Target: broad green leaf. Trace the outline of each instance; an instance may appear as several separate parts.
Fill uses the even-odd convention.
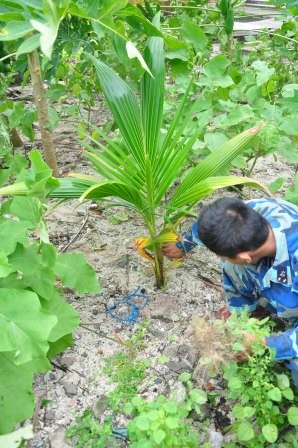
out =
[[[144,33],[148,36],[157,36],[162,37],[162,34],[158,27],[156,27],[154,22],[154,20],[152,24],[137,7],[128,2],[126,5],[126,7],[117,12],[117,17],[123,17],[132,28],[136,29],[139,24]],[[129,20],[133,18],[133,21]]]
[[[69,287],[74,288],[77,292],[82,293],[96,293],[100,292],[100,287],[95,275],[95,273],[91,266],[88,264],[83,254],[79,253],[73,254],[62,254],[58,255],[56,259],[56,263],[54,269],[55,274],[60,278],[64,287]]]
[[[246,406],[242,406],[242,405],[238,403],[233,407],[232,411],[232,415],[236,418],[240,419],[244,419],[252,417],[255,413],[255,409],[252,407]]]
[[[175,429],[179,427],[179,419],[176,417],[167,417],[165,420],[165,425],[170,429]]]
[[[42,297],[48,300],[51,296],[53,292],[55,279],[54,273],[49,268],[45,260],[43,259],[38,245],[30,245],[29,247],[25,247],[22,245],[18,245],[15,250],[14,253],[9,256],[9,261],[15,271],[17,271],[22,280],[22,283]],[[31,263],[27,263],[29,259]]]
[[[48,350],[48,337],[57,322],[56,317],[42,311],[38,297],[35,293],[28,291],[2,288],[0,291],[0,319],[1,323],[0,328],[0,350],[6,352],[12,352],[12,361],[17,365],[25,364],[37,358],[44,358],[43,364],[46,368],[48,364],[46,358],[46,354]]]
[[[294,96],[296,90],[297,92],[298,90],[298,84],[286,84],[286,85],[282,87],[281,95],[285,98],[292,97]]]
[[[159,446],[160,443],[165,439],[166,435],[166,433],[161,429],[159,429],[154,432],[153,437],[154,442]]]
[[[291,425],[298,426],[298,407],[294,406],[293,406],[289,408],[287,412],[288,420]]]
[[[265,438],[269,443],[273,443],[277,440],[278,434],[278,429],[276,425],[274,424],[266,424],[266,425],[262,427],[262,432]]]
[[[295,400],[294,399],[294,395],[293,390],[289,387],[282,390],[282,396],[287,399],[291,401]]]
[[[279,141],[278,150],[278,151],[281,156],[287,160],[292,163],[297,163],[298,161],[298,156],[297,147],[296,143],[289,138],[285,136],[282,136]]]
[[[144,415],[140,415],[135,418],[135,423],[136,427],[142,431],[148,431],[150,427],[150,420]]]
[[[200,51],[204,51],[206,48],[208,44],[208,39],[205,34],[204,32],[196,23],[189,21],[185,21],[184,20],[181,28],[182,35],[189,41],[194,45],[194,47]]]
[[[0,249],[0,278],[7,277],[12,271],[13,273],[13,268],[9,262],[7,257],[1,247]]]
[[[274,388],[268,391],[267,394],[270,399],[274,401],[280,402],[282,398],[281,392],[279,388],[278,387],[274,387]]]
[[[237,435],[239,440],[244,442],[253,439],[254,435],[254,431],[252,425],[248,422],[241,422],[237,430]]]
[[[66,349],[70,347],[74,344],[74,340],[73,339],[72,334],[66,334],[59,339],[53,342],[49,342],[49,349],[47,353],[47,358],[51,359],[58,354],[62,352]]]
[[[32,416],[34,409],[34,396],[32,392],[32,383],[34,374],[36,371],[33,364],[29,363],[17,367],[14,362],[14,354],[7,352],[9,353],[0,353],[0,363],[1,367],[0,372],[0,394],[1,398],[0,405],[0,413],[2,417],[0,420],[0,434],[5,434],[13,430],[16,424]]]
[[[269,68],[267,62],[265,61],[261,61],[257,60],[252,63],[252,66],[255,70],[257,74],[256,77],[256,82],[258,86],[262,85],[268,81],[273,74],[274,74],[275,70],[274,68]]]
[[[171,59],[169,60],[175,59],[179,59],[183,61],[188,61],[188,48],[186,43],[176,38],[172,37],[165,37],[166,49],[166,58]]]
[[[4,5],[0,5],[0,20],[1,22],[5,22],[22,21],[23,19],[22,10],[18,7],[16,7],[17,5],[10,6],[6,5],[2,4]]]
[[[1,247],[5,254],[7,255],[11,254],[15,250],[17,243],[26,245],[28,241],[28,230],[32,228],[32,224],[27,221],[22,221],[8,220],[8,219],[1,223],[0,224]]]
[[[34,35],[24,40],[24,41],[17,49],[16,55],[17,57],[23,54],[29,53],[33,51],[39,47],[40,43],[40,35],[38,34],[34,34]]]
[[[33,27],[30,23],[26,22],[19,22],[15,21],[17,22],[9,22],[6,26],[1,29],[0,30],[0,41],[11,41],[16,40],[28,34],[35,29]]]
[[[295,182],[293,186],[286,189],[285,195],[285,199],[289,201],[289,202],[293,202],[294,204],[298,204],[298,172],[295,177]]]
[[[205,141],[209,151],[211,151],[211,152],[217,149],[229,139],[222,133],[218,132],[216,133],[208,133],[204,134],[204,141]]]
[[[166,402],[168,403],[165,403],[163,407],[166,412],[170,414],[176,414],[178,409],[176,404],[175,404],[171,402]]]
[[[290,135],[298,136],[298,131],[297,127],[298,115],[296,116],[288,116],[284,117],[280,125],[279,124],[279,129]]]
[[[23,427],[9,434],[4,435],[0,436],[0,447],[7,448],[19,448],[21,445],[23,441],[32,439],[34,436],[33,429],[33,425],[31,424]]]
[[[207,395],[205,391],[198,389],[193,389],[191,390],[190,390],[189,394],[191,398],[195,403],[200,404],[204,404],[207,400]]]
[[[254,117],[254,113],[252,108],[248,105],[236,105],[223,121],[221,121],[221,127],[225,128],[239,124],[249,120],[250,118]]]
[[[56,323],[53,327],[49,335],[48,340],[49,342],[53,343],[57,341],[66,335],[70,334],[78,327],[79,323],[79,316],[76,310],[59,294],[58,290],[54,290],[51,296],[48,300],[41,300],[42,309],[51,315],[56,316]]]
[[[237,377],[236,377],[229,379],[228,385],[229,389],[233,390],[237,389],[241,389],[243,386],[241,379]]]
[[[42,209],[41,205],[35,198],[23,197],[14,197],[9,204],[8,210],[10,214],[20,219],[20,221],[26,221],[31,223],[32,227],[38,226],[42,217]]]
[[[286,179],[282,177],[277,179],[268,185],[269,190],[274,193],[278,191],[283,185],[286,181]]]
[[[203,73],[206,75],[207,79],[219,86],[224,87],[222,88],[228,87],[234,84],[234,82],[230,76],[226,73],[227,69],[230,64],[229,60],[225,56],[221,55],[217,55],[208,62],[203,69]],[[200,79],[199,82],[200,84]]]

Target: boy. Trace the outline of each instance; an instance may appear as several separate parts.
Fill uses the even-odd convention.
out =
[[[199,220],[192,225],[191,231],[184,234],[184,240],[177,243],[165,243],[163,249],[164,254],[170,258],[181,258],[188,252],[198,245],[205,246],[222,259],[223,281],[228,307],[223,314],[227,318],[230,311],[235,309],[239,312],[246,307],[250,313],[261,307],[289,320],[291,328],[285,332],[267,337],[262,342],[275,350],[275,360],[285,360],[287,366],[292,372],[295,385],[298,386],[298,207],[285,201],[273,198],[252,200],[244,202],[238,198],[223,198],[203,207],[199,215]]]

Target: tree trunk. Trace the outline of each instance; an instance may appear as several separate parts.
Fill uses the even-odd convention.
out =
[[[49,122],[48,119],[48,107],[46,99],[41,73],[41,69],[39,61],[39,57],[37,51],[34,51],[28,54],[28,60],[29,68],[33,89],[34,98],[37,111],[38,118],[41,135],[42,144],[44,155],[45,160],[48,165],[53,171],[53,176],[58,177],[58,171],[56,157],[56,153],[53,141],[53,136],[48,127]]]

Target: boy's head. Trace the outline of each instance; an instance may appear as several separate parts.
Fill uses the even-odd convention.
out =
[[[239,258],[239,254],[253,254],[265,244],[269,236],[270,228],[268,222],[258,213],[239,199],[226,197],[219,199],[212,203],[203,207],[199,215],[199,238],[206,246],[210,250],[222,258],[227,258],[232,262],[241,264],[255,261],[252,256],[250,262],[248,257]]]

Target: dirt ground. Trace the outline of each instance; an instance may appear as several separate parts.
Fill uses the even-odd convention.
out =
[[[175,386],[178,374],[184,371],[193,371],[199,354],[188,336],[193,316],[204,316],[208,319],[213,319],[217,309],[224,305],[219,260],[206,250],[199,248],[186,257],[185,262],[178,268],[169,270],[167,287],[163,290],[156,290],[150,264],[133,251],[133,240],[139,236],[145,236],[146,232],[139,218],[133,212],[106,208],[102,206],[79,205],[75,200],[62,205],[49,214],[47,218],[52,242],[62,251],[70,243],[67,252],[83,252],[95,270],[102,287],[102,294],[79,296],[68,290],[65,297],[78,311],[82,323],[74,335],[75,345],[55,358],[52,371],[36,378],[35,389],[37,408],[33,419],[35,427],[35,439],[28,444],[31,448],[67,448],[73,446],[71,440],[64,437],[65,431],[74,421],[75,416],[90,408],[96,409],[98,403],[113,387],[101,371],[105,357],[123,349],[121,342],[129,339],[139,325],[126,325],[107,313],[107,308],[140,286],[150,299],[141,314],[139,321],[149,321],[146,339],[146,345],[141,355],[152,360],[152,368],[148,378],[154,378],[154,382],[145,380],[141,388],[142,395],[149,398],[168,391]],[[87,168],[74,132],[64,123],[54,132],[60,171],[64,176],[69,171],[86,172]],[[274,161],[272,156],[258,162],[253,177],[267,184],[281,176],[289,180],[286,186],[292,182],[294,175],[293,167],[282,160]],[[209,440],[213,447],[221,447],[222,436],[215,423],[210,426]],[[158,362],[159,355],[165,355],[169,360],[164,364]],[[248,192],[253,197],[260,197],[260,191]],[[218,191],[216,197],[234,193]],[[40,407],[41,400],[49,400],[45,408]],[[191,221],[183,223],[182,231],[186,230]],[[207,378],[202,378],[198,381],[203,385]],[[128,312],[122,307],[121,313]],[[218,418],[223,418],[224,412]]]

